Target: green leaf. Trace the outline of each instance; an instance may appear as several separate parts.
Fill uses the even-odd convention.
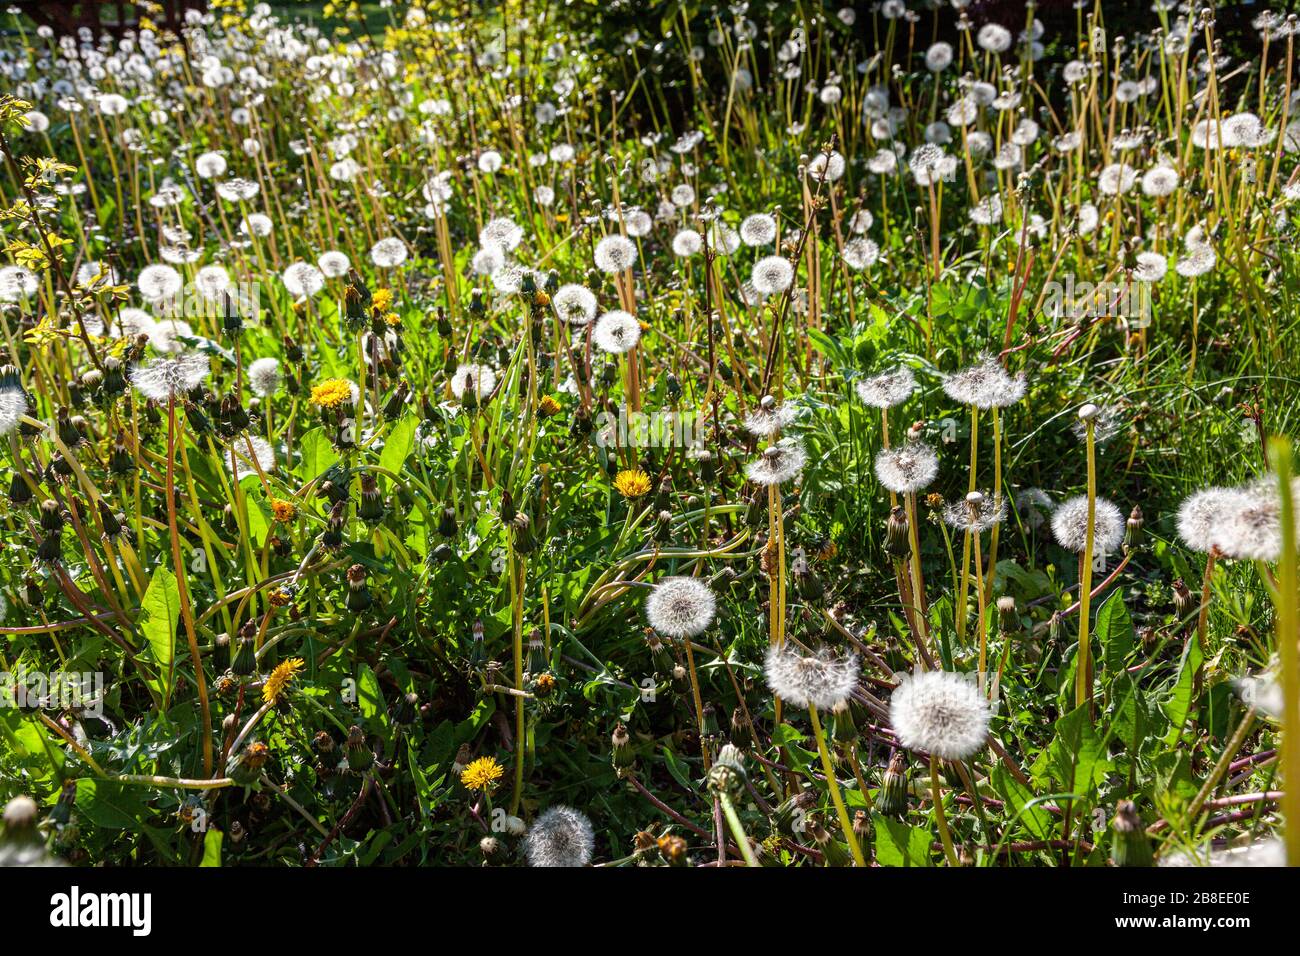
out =
[[[223,838],[222,832],[214,827],[207,830],[204,837],[204,844],[203,857],[199,867],[204,868],[221,867],[221,853]]]
[[[323,428],[317,427],[303,434],[298,444],[301,455],[301,464],[298,470],[303,477],[309,480],[314,478],[339,461],[339,455],[326,436]]]
[[[175,575],[165,566],[161,565],[154,571],[141,603],[142,614],[137,625],[147,640],[146,656],[157,668],[159,677],[155,684],[162,698],[164,711],[169,701],[174,677],[174,658],[177,621],[180,610],[179,588]]]
[[[928,867],[932,865],[930,853],[930,839],[928,831],[912,827],[877,813],[872,813],[875,855],[879,865],[894,867]]]
[[[1089,704],[1085,703],[1055,722],[1055,736],[1049,748],[1048,766],[1053,778],[1061,789],[1086,794],[1103,778],[1110,764],[1103,754],[1103,745],[1092,724],[1089,714]]]
[[[98,827],[106,829],[136,829],[148,812],[138,788],[122,785],[109,780],[83,778],[77,781],[75,804],[79,813]]]
[[[1172,744],[1178,740],[1191,708],[1195,676],[1199,669],[1202,661],[1202,655],[1198,640],[1189,639],[1183,653],[1178,677],[1170,696],[1161,703],[1161,708],[1169,719],[1172,725],[1165,739],[1167,743]]]
[[[392,429],[387,438],[380,456],[380,466],[389,471],[398,474],[412,449],[417,422],[414,416],[408,415],[402,418]]]
[[[370,720],[378,715],[381,723],[386,723],[387,714],[385,704],[376,674],[368,665],[362,664],[359,670],[357,683],[358,707],[363,718]]]
[[[1129,654],[1135,645],[1135,631],[1120,589],[1116,589],[1103,603],[1098,612],[1096,620],[1096,635],[1101,644],[1107,675],[1112,679],[1123,671]]]
[[[1010,774],[1001,763],[995,765],[990,776],[990,781],[1009,807],[1020,815],[1020,821],[1038,839],[1050,839],[1053,823],[1051,816],[1041,804],[1032,803],[1035,798],[1033,793]]]

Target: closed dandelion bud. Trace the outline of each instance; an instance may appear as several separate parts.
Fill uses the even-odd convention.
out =
[[[611,360],[606,360],[600,368],[599,379],[600,384],[607,386],[611,386],[616,382],[618,375],[617,363]]]
[[[875,806],[879,812],[887,816],[900,816],[906,811],[908,786],[906,758],[902,751],[895,751],[882,778]]]
[[[857,810],[854,814],[852,822],[852,828],[857,839],[860,845],[865,843],[870,845],[872,838],[872,827],[869,815],[863,810]]]
[[[29,796],[22,795],[12,798],[5,807],[3,814],[3,837],[0,841],[0,868],[57,865],[59,861],[49,856],[43,839],[38,828],[39,812],[37,803]]]
[[[997,606],[999,625],[999,630],[1003,635],[1014,636],[1022,633],[1023,628],[1016,604],[1015,598],[1009,595],[1004,595],[998,599]]]
[[[30,487],[21,474],[15,472],[11,478],[9,492],[9,500],[13,506],[20,507],[28,503],[34,497]]]
[[[511,523],[517,514],[513,498],[508,490],[503,490],[501,502],[500,513],[501,520],[505,523]]]
[[[840,743],[849,744],[857,739],[858,733],[850,704],[847,700],[841,700],[832,710],[832,738]]]
[[[740,750],[731,744],[726,744],[720,750],[709,772],[706,782],[710,791],[716,793],[724,793],[733,798],[743,790],[747,777],[744,767],[744,757]]]
[[[529,635],[526,652],[527,656],[527,669],[530,673],[540,674],[547,668],[547,662],[543,635],[540,628],[533,628]]]
[[[782,802],[772,813],[772,826],[778,834],[798,840],[802,839],[807,825],[807,814],[815,803],[815,795],[810,791],[801,791]]]
[[[436,328],[440,337],[447,338],[452,334],[452,326],[445,308],[439,306],[436,311]]]
[[[58,412],[56,420],[56,428],[59,438],[70,448],[75,448],[85,442],[85,437],[78,428],[67,407],[61,407]]]
[[[237,754],[231,757],[227,764],[226,775],[241,785],[250,785],[257,780],[270,755],[269,747],[264,742],[256,741],[247,745]]]
[[[1124,545],[1126,549],[1133,549],[1139,545],[1144,524],[1144,517],[1139,506],[1135,505],[1126,523]]]
[[[486,659],[484,643],[484,626],[482,620],[476,620],[472,627],[471,638],[470,664],[475,667],[481,666]]]
[[[671,509],[671,504],[672,484],[671,479],[666,473],[661,479],[656,487],[654,502],[654,507],[657,512],[667,511]]]
[[[1111,863],[1117,867],[1150,867],[1153,862],[1153,852],[1152,845],[1134,802],[1126,800],[1118,804],[1116,813],[1112,821],[1112,844]]]
[[[470,295],[469,310],[471,314],[476,317],[480,317],[486,313],[486,308],[483,290],[477,287],[472,290]]]
[[[668,673],[672,666],[672,661],[667,649],[658,634],[652,628],[646,628],[646,643],[649,650],[657,672],[662,673]]]
[[[357,329],[367,321],[372,300],[372,296],[362,277],[353,269],[348,272],[348,284],[344,293],[345,315],[348,325]]]
[[[241,631],[234,644],[231,659],[231,669],[234,674],[245,677],[254,673],[256,666],[255,641],[256,626],[251,620]]]
[[[103,361],[103,375],[100,385],[100,394],[106,398],[110,399],[122,393],[126,389],[127,383],[123,364],[121,360],[115,356],[106,356]]]
[[[27,576],[24,582],[24,601],[30,607],[36,610],[41,609],[44,605],[44,595],[39,580],[32,576]]]
[[[119,438],[115,443],[109,457],[109,469],[114,476],[121,477],[129,474],[135,469],[135,461],[125,443]]]
[[[393,712],[394,720],[400,724],[410,724],[414,722],[419,714],[419,696],[412,691],[402,696]]]
[[[753,740],[749,724],[745,717],[745,711],[739,706],[732,711],[730,726],[730,742],[743,751],[751,746]]]
[[[611,737],[612,757],[612,763],[616,770],[624,770],[633,766],[635,762],[635,753],[632,747],[630,736],[625,725],[620,722],[616,727]]]
[[[383,499],[379,491],[377,480],[373,474],[367,473],[362,476],[361,483],[361,493],[357,513],[362,520],[373,527],[378,524],[384,519],[385,511]]]
[[[665,374],[665,380],[666,392],[669,400],[675,402],[680,399],[682,392],[680,381],[671,371]]]
[[[699,465],[701,478],[705,484],[711,484],[717,479],[717,472],[716,461],[712,453],[707,450],[701,449],[696,453],[695,458]]]
[[[712,703],[705,703],[702,709],[701,715],[702,719],[701,727],[702,735],[705,740],[711,740],[717,737],[719,733],[719,727],[717,718],[716,709]]]
[[[672,537],[672,515],[670,511],[666,510],[660,510],[657,515],[655,525],[653,531],[653,538],[657,543],[662,544],[668,543]]]
[[[50,498],[41,503],[39,510],[40,526],[44,531],[58,534],[64,526],[64,517],[58,501]]]
[[[392,395],[388,398],[383,407],[383,413],[386,418],[393,419],[399,417],[404,407],[410,389],[405,382],[400,382]]]
[[[332,768],[337,762],[337,749],[335,741],[328,731],[322,730],[314,735],[311,742],[312,748],[321,764]]]
[[[832,837],[831,833],[825,828],[820,819],[814,817],[810,822],[809,827],[817,848],[823,855],[825,867],[846,867],[851,865],[851,859],[845,846]]]
[[[348,593],[346,601],[347,610],[358,613],[367,609],[372,605],[373,599],[370,591],[366,583],[366,570],[362,564],[354,564],[347,571]]]
[[[349,729],[346,746],[346,755],[349,767],[352,771],[360,773],[370,769],[374,762],[374,754],[366,740],[364,732],[358,725],[352,725]]]
[[[806,558],[801,555],[791,563],[791,570],[798,595],[807,602],[815,602],[823,596],[825,588],[820,578],[812,568]]]
[[[900,506],[896,506],[892,510],[887,522],[885,548],[890,555],[896,558],[902,558],[910,552],[909,523],[905,510]]]
[[[210,433],[212,429],[210,421],[198,405],[193,403],[186,403],[185,408],[186,419],[190,427],[197,436],[202,436]]]
[[[1199,611],[1199,599],[1186,585],[1182,579],[1176,579],[1172,586],[1174,598],[1175,612],[1178,622],[1187,622]]]

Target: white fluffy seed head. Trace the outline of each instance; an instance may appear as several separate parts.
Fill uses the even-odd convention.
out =
[[[1007,512],[1006,500],[999,496],[995,497],[978,492],[972,492],[963,500],[952,502],[945,507],[943,517],[946,524],[959,530],[982,533],[990,530],[1005,519]]]
[[[859,399],[865,404],[871,407],[885,409],[898,405],[912,395],[916,387],[915,376],[908,366],[900,366],[893,370],[859,381],[855,387]]]
[[[797,407],[789,404],[773,405],[761,405],[746,417],[743,424],[746,430],[755,437],[768,438],[775,436],[788,425],[794,421],[798,413]]]
[[[1054,537],[1061,546],[1074,553],[1082,553],[1086,550],[1088,513],[1088,499],[1086,495],[1080,495],[1068,499],[1059,505],[1053,514],[1051,525]],[[1119,507],[1105,498],[1097,497],[1095,501],[1093,553],[1097,555],[1111,553],[1117,550],[1123,541],[1126,529],[1126,521]]]
[[[939,467],[938,457],[931,445],[918,441],[914,441],[881,451],[876,458],[874,467],[878,480],[889,490],[898,494],[908,494],[920,491],[932,483],[937,476]]]
[[[458,366],[451,380],[451,391],[457,400],[464,401],[467,395],[481,403],[491,395],[497,384],[497,374],[491,367],[482,364],[466,363]]]
[[[831,710],[847,700],[858,683],[858,664],[856,654],[841,656],[825,650],[813,655],[804,655],[792,646],[786,645],[770,647],[765,662],[765,673],[769,687],[774,695],[793,706],[803,708],[815,707],[819,710]]]
[[[1187,547],[1197,552],[1208,553],[1216,547],[1223,527],[1228,518],[1241,504],[1241,493],[1239,489],[1224,487],[1211,487],[1197,491],[1184,500],[1178,510],[1176,520],[1177,533]]]
[[[993,356],[984,356],[974,365],[946,377],[943,383],[944,390],[954,401],[985,410],[1010,406],[1024,398],[1027,384],[1025,373],[1011,376]]]
[[[784,440],[763,450],[758,457],[746,466],[746,475],[749,480],[764,486],[777,485],[793,480],[800,475],[807,461],[806,453],[800,444],[791,439]]]
[[[974,682],[963,675],[944,671],[927,671],[904,678],[893,693],[890,702],[890,720],[901,745],[906,748],[920,750],[946,760],[966,760],[982,749],[987,740],[990,715],[988,703]]]
[[[264,398],[272,396],[279,388],[282,378],[279,360],[273,357],[264,357],[253,361],[247,368],[249,385],[253,393]]]
[[[755,289],[763,296],[769,296],[787,290],[792,283],[794,276],[794,269],[790,262],[781,256],[767,256],[756,262],[752,270],[751,281]]]
[[[607,273],[618,273],[630,268],[637,260],[637,247],[632,241],[620,235],[614,234],[602,238],[597,244],[594,251],[594,260],[597,267]]]
[[[0,390],[0,435],[8,435],[18,428],[22,417],[28,414],[28,404],[26,395],[22,387],[6,387]]]
[[[775,240],[777,232],[777,225],[775,220],[772,216],[764,214],[754,214],[749,216],[741,222],[739,230],[740,239],[748,246],[755,247],[771,244]]]
[[[1216,544],[1225,556],[1233,559],[1275,561],[1280,557],[1282,548],[1281,500],[1275,479],[1270,477],[1239,488],[1220,529]],[[1300,490],[1300,479],[1293,484],[1293,490]]]
[[[172,357],[154,359],[134,367],[130,374],[130,381],[145,398],[155,401],[165,401],[173,397],[179,398],[201,385],[209,373],[209,361],[206,355],[198,352],[184,352]]]
[[[628,312],[621,310],[614,310],[603,315],[597,322],[592,335],[594,344],[603,351],[615,354],[627,353],[638,344],[641,334],[641,326],[637,319]]]
[[[678,639],[694,637],[704,632],[712,623],[716,614],[716,598],[707,585],[698,579],[684,576],[663,578],[655,587],[645,602],[645,611],[648,622],[655,631],[667,637]]]
[[[558,289],[552,299],[552,304],[561,318],[571,325],[580,326],[588,324],[595,318],[597,307],[596,295],[583,285],[570,283],[563,285]]]
[[[550,808],[540,815],[529,830],[524,842],[524,850],[530,866],[537,867],[583,867],[590,863],[594,849],[594,833],[590,820],[581,812],[568,806],[558,805]]]

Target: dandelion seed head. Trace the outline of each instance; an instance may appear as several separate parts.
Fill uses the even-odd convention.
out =
[[[629,351],[638,344],[642,331],[640,324],[634,316],[624,310],[613,310],[602,315],[596,323],[592,336],[593,343],[603,351],[613,354],[621,354]]]
[[[760,455],[746,466],[746,477],[758,485],[768,486],[783,484],[796,478],[800,475],[807,462],[807,457],[802,445],[792,439],[783,439],[782,441],[763,450]]]
[[[912,370],[906,366],[899,366],[893,370],[858,381],[855,387],[856,394],[863,403],[871,407],[882,409],[890,408],[900,404],[912,395],[916,388],[916,381]]]
[[[370,252],[372,261],[377,267],[386,269],[398,267],[408,259],[408,251],[406,245],[401,239],[394,237],[387,237],[379,240],[373,245]]]
[[[911,494],[923,489],[931,484],[937,476],[939,468],[938,455],[931,446],[919,441],[911,441],[902,445],[882,450],[877,456],[874,463],[875,473],[883,486],[896,494]]]
[[[20,387],[5,387],[0,389],[0,435],[7,435],[16,430],[21,422],[22,417],[28,414],[29,408],[27,397],[24,390]]]
[[[805,709],[811,707],[821,710],[831,710],[848,699],[858,682],[858,662],[855,654],[839,655],[824,649],[817,654],[805,655],[791,644],[770,647],[766,657],[764,670],[769,688],[774,695],[793,706]]]
[[[181,397],[202,385],[209,373],[209,360],[205,354],[198,352],[184,352],[171,357],[157,358],[135,366],[130,373],[131,384],[147,399],[159,402]]]
[[[458,366],[452,377],[450,385],[453,396],[459,401],[464,401],[467,395],[481,403],[493,393],[497,383],[497,374],[490,366],[474,363],[463,363]]]
[[[1067,550],[1082,554],[1086,550],[1088,511],[1088,497],[1084,494],[1064,500],[1052,514],[1051,526],[1053,534],[1058,543]],[[1126,528],[1126,520],[1119,507],[1106,498],[1096,497],[1095,502],[1093,553],[1098,555],[1109,554],[1117,551],[1124,539]]]
[[[739,234],[742,241],[746,246],[755,247],[768,245],[775,241],[777,233],[777,222],[772,216],[765,214],[754,214],[745,218],[740,225]]]
[[[794,277],[794,269],[790,262],[782,256],[766,256],[756,262],[751,273],[751,282],[756,291],[763,296],[769,296],[789,289]]]
[[[890,702],[890,721],[902,747],[923,751],[942,759],[954,761],[966,760],[980,751],[987,742],[990,713],[988,703],[974,682],[961,675],[946,671],[926,671],[904,678],[893,692]]]
[[[985,356],[974,365],[946,377],[943,382],[944,390],[955,402],[985,410],[1010,406],[1024,398],[1028,380],[1023,372],[1012,377],[993,356]]]
[[[601,271],[608,273],[618,273],[630,268],[637,261],[637,247],[632,241],[618,234],[611,234],[601,239],[596,245],[594,252],[594,262]]]
[[[558,315],[570,325],[580,326],[589,324],[595,317],[597,309],[597,298],[587,287],[577,284],[565,284],[560,287],[552,298],[552,303]]]
[[[666,637],[677,639],[694,637],[704,632],[712,624],[716,614],[716,598],[708,586],[698,579],[684,576],[666,577],[657,583],[645,603],[645,612],[648,623],[656,631]]]
[[[548,809],[537,818],[525,837],[523,848],[530,867],[583,867],[589,863],[594,852],[594,833],[590,820],[578,810],[566,806],[558,805]]]
[[[282,379],[281,368],[279,360],[273,357],[264,357],[254,360],[248,367],[247,371],[250,390],[255,394],[264,398],[268,398],[275,394],[279,387]]]

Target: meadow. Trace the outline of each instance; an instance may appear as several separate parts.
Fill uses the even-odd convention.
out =
[[[216,0],[173,33],[146,17],[119,35],[57,36],[12,12],[0,16],[0,469],[0,865],[1126,867],[1300,864],[1300,641],[1296,435],[1300,422],[1300,99],[1295,66],[1296,16],[1262,9],[1225,36],[1212,8],[1159,0],[1138,14],[1111,4],[826,3],[326,4],[308,19],[291,6]]]

